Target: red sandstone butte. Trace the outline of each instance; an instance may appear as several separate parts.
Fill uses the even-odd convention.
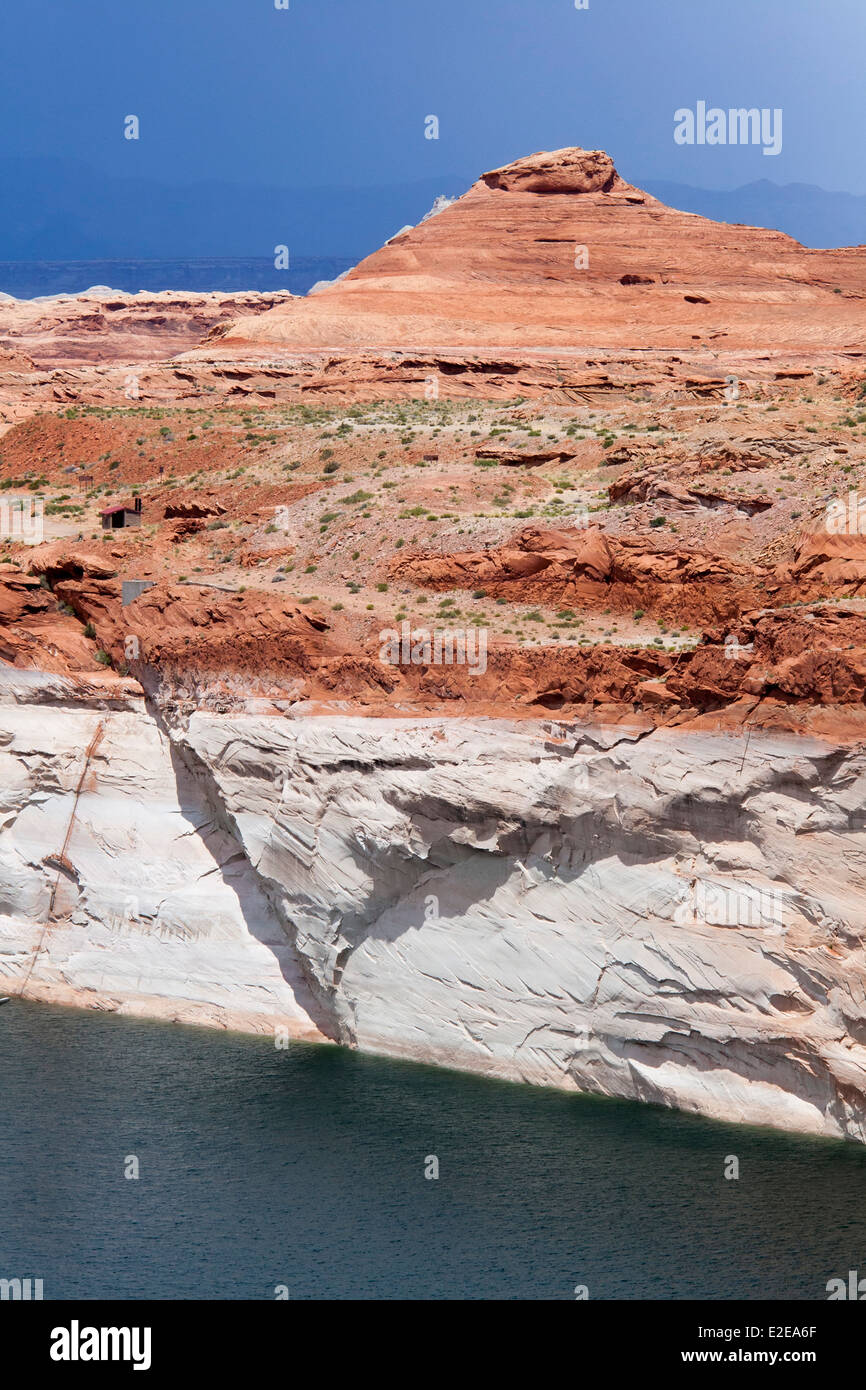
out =
[[[866,247],[810,251],[782,232],[717,222],[672,209],[622,179],[605,152],[571,148],[536,154],[484,174],[463,197],[410,230],[400,233],[338,282],[306,298],[286,300],[266,312],[218,326],[198,357],[273,356],[281,351],[478,348],[511,351],[684,346],[712,338],[720,348],[812,350],[822,347],[862,347],[866,341]]]

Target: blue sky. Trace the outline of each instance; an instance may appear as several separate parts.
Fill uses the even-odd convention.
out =
[[[627,179],[669,179],[709,188],[729,188],[758,178],[815,183],[827,189],[866,193],[866,80],[866,0],[589,0],[589,10],[575,11],[574,0],[291,0],[288,12],[268,0],[22,0],[4,5],[0,24],[4,69],[0,93],[0,154],[83,159],[105,173],[142,175],[184,185],[206,179],[287,186],[383,184],[446,174],[471,175],[534,150],[572,144],[607,148]],[[782,107],[785,143],[778,158],[764,157],[759,147],[679,147],[673,141],[673,111],[701,100],[718,106]],[[140,116],[141,140],[123,140],[123,117]],[[440,119],[440,140],[424,140],[424,118],[433,113]]]

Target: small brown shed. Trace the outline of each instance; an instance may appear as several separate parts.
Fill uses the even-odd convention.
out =
[[[120,505],[102,510],[101,515],[102,529],[117,529],[142,526],[142,501],[141,497],[136,497],[132,508]]]

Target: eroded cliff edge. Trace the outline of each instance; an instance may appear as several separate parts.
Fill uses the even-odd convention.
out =
[[[864,746],[795,734],[485,719],[396,719],[196,713],[166,720],[139,701],[124,710],[42,708],[30,701],[0,706],[2,841],[0,845],[0,973],[10,994],[28,977],[31,996],[323,1040],[523,1081],[659,1102],[709,1116],[866,1140],[864,901]],[[76,810],[66,865],[56,859],[67,830],[85,746],[101,720],[105,731]],[[52,924],[42,935],[53,890]]]

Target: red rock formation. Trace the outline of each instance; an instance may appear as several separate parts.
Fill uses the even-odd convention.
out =
[[[312,669],[322,654],[322,636],[329,624],[314,611],[301,607],[290,598],[256,591],[225,592],[206,584],[159,584],[125,607],[120,604],[120,580],[68,579],[55,581],[55,593],[83,619],[92,623],[104,648],[112,654],[117,665],[128,664],[133,674],[147,667],[256,674],[266,670],[294,672]],[[129,646],[128,637],[137,638],[137,646]]]
[[[117,362],[131,364],[161,360],[192,347],[213,328],[240,314],[254,314],[292,300],[288,292],[197,293],[178,291],[130,294],[100,288],[77,295],[60,295],[48,299],[28,300],[4,299],[0,304],[0,372],[11,369],[24,370],[80,363]]]
[[[25,574],[14,565],[2,564],[0,568],[0,662],[21,669],[32,669],[48,672],[99,672],[101,668],[95,657],[96,647],[84,637],[81,624],[63,611],[51,591],[42,586],[38,577]]]
[[[622,191],[633,192],[617,173],[610,156],[601,151],[587,151],[576,148],[567,148],[550,153],[541,153],[522,158],[482,175],[482,180],[489,188],[521,193],[566,194]]]
[[[720,629],[706,634],[702,645],[679,662],[667,685],[668,693],[684,703],[702,708],[722,706],[744,694],[807,704],[863,704],[866,687],[866,615],[824,605],[792,611],[748,614],[728,632]]]
[[[866,592],[866,534],[831,534],[825,531],[819,531],[804,538],[799,547],[791,572],[792,580],[803,590],[812,590],[816,586],[841,586],[851,593]]]
[[[767,580],[768,572],[723,557],[680,549],[659,550],[640,537],[608,535],[595,525],[583,529],[552,531],[528,526],[509,545],[481,552],[411,556],[392,561],[393,578],[439,590],[482,587],[493,597],[503,597],[513,602],[571,604],[593,608],[601,606],[622,612],[636,608],[683,623],[697,624],[728,619],[760,603],[759,586]]]
[[[570,715],[592,708],[610,722],[640,712],[649,727],[713,712],[733,722],[758,716],[765,726],[816,727],[811,712],[825,706],[837,716],[866,705],[866,615],[835,604],[748,613],[706,633],[697,649],[678,652],[600,644],[584,648],[490,645],[483,669],[468,670],[466,664],[391,665],[381,659],[378,636],[371,632],[360,651],[316,612],[290,598],[257,591],[222,592],[206,585],[160,584],[122,608],[119,582],[98,555],[46,546],[34,559],[34,568],[51,581],[53,592],[14,566],[0,566],[0,665],[59,673],[83,680],[82,693],[121,698],[133,687],[126,674],[167,692],[195,693],[211,702],[259,693],[277,700],[347,700],[371,713],[405,712],[407,704],[418,710],[532,715],[542,709]],[[566,532],[525,534],[525,548],[512,554],[516,583],[524,566],[534,577],[553,567],[577,564],[598,583],[621,563],[616,551],[597,531],[585,533],[583,548],[574,547]],[[99,651],[111,656],[113,672],[96,661]]]
[[[462,198],[416,227],[397,236],[332,287],[220,328],[199,357],[254,356],[288,351],[411,348],[544,349],[687,345],[710,336],[722,347],[773,349],[863,345],[865,338],[866,247],[835,251],[807,250],[781,232],[718,223],[669,208],[621,179],[604,152],[569,149],[532,155],[484,175]],[[726,381],[722,376],[708,388],[721,393]]]

